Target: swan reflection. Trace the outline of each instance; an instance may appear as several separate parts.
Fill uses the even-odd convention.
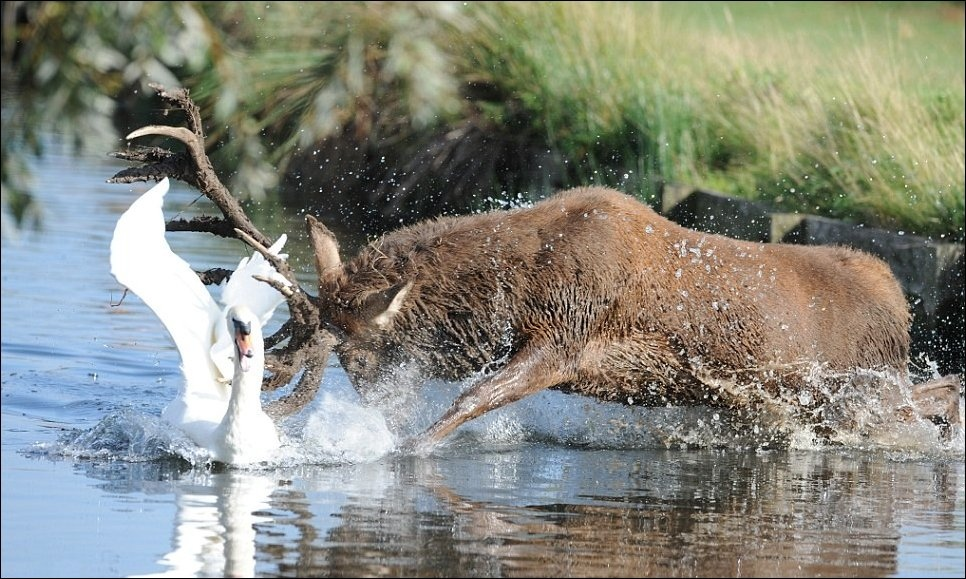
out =
[[[163,570],[157,573],[143,575],[139,577],[250,577],[255,575],[257,527],[271,522],[272,518],[267,513],[270,507],[270,498],[277,485],[275,477],[264,473],[232,470],[218,473],[198,473],[196,481],[176,487],[175,501],[177,509],[172,540],[172,549],[157,561]]]

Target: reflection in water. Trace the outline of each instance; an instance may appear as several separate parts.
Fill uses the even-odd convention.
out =
[[[234,470],[215,474],[202,472],[195,474],[194,480],[185,481],[175,489],[176,510],[171,550],[158,561],[165,571],[141,576],[150,577],[253,577],[255,572],[256,550],[256,536],[258,525],[270,522],[270,517],[265,514],[270,508],[269,499],[276,485],[273,478],[260,474]]]
[[[88,466],[87,476],[109,480],[103,487],[114,492],[173,493],[177,509],[169,551],[157,560],[160,571],[142,576],[503,576],[508,577],[645,576],[892,576],[903,570],[918,576],[962,575],[962,534],[941,549],[932,544],[928,562],[900,567],[901,551],[913,549],[907,529],[962,529],[964,525],[962,464],[943,460],[891,459],[875,453],[795,451],[788,452],[577,450],[530,444],[495,452],[471,444],[434,458],[392,456],[378,462],[354,465],[302,466],[267,472],[158,469],[158,464]]]
[[[260,546],[274,563],[262,571],[288,576],[824,576],[835,575],[887,576],[896,573],[902,526],[913,512],[928,513],[917,525],[962,526],[962,479],[949,463],[882,462],[882,456],[804,452],[754,454],[710,451],[575,451],[534,445],[503,453],[467,453],[474,458],[423,459],[408,457],[352,469],[355,476],[312,474],[273,494],[276,527]],[[373,480],[385,485],[373,491]]]

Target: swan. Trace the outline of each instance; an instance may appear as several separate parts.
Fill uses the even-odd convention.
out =
[[[169,179],[165,178],[139,197],[118,219],[110,246],[111,273],[119,283],[135,294],[155,313],[170,335],[179,353],[184,380],[177,397],[164,408],[162,417],[211,454],[215,460],[235,464],[265,460],[278,445],[278,434],[274,424],[261,408],[254,409],[250,400],[258,400],[264,367],[264,355],[261,329],[284,299],[277,290],[253,277],[259,275],[289,284],[259,253],[241,259],[234,273],[222,287],[220,304],[216,302],[189,264],[172,251],[166,240],[163,201],[169,189]],[[249,348],[239,353],[236,338],[238,325],[248,327]],[[238,431],[249,431],[244,438],[261,438],[265,443],[246,448]],[[268,250],[284,258],[280,252],[286,240],[284,233]]]
[[[227,328],[232,333],[234,369],[229,400],[225,414],[208,437],[202,436],[199,444],[209,450],[215,460],[228,464],[245,464],[268,460],[281,445],[274,422],[262,409],[260,396],[264,365],[264,346],[260,320],[249,307],[243,304],[229,306],[226,318]]]

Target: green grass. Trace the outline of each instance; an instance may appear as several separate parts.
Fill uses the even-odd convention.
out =
[[[5,12],[23,6],[27,21],[3,37],[25,39],[17,52],[4,42],[5,73],[13,73],[29,130],[21,134],[4,121],[4,205],[26,215],[22,198],[11,194],[17,151],[40,131],[54,129],[79,141],[104,134],[104,127],[120,119],[119,133],[160,120],[147,81],[183,84],[202,106],[215,165],[235,192],[258,199],[270,194],[303,207],[338,206],[383,213],[384,225],[441,211],[465,211],[484,206],[493,196],[542,195],[552,189],[590,183],[608,184],[649,199],[666,181],[769,202],[784,210],[820,214],[947,240],[964,240],[966,64],[963,2],[553,2],[97,3],[4,3]]]
[[[850,3],[678,2],[670,3],[512,3],[480,5],[480,26],[471,48],[472,65],[521,104],[539,135],[582,169],[571,173],[572,181],[599,180],[624,187],[625,169],[637,169],[645,196],[660,178],[771,202],[786,209],[823,214],[928,235],[962,239],[964,206],[964,76],[962,4]]]

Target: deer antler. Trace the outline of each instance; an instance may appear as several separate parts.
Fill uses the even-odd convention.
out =
[[[271,242],[252,224],[236,198],[230,194],[215,172],[205,150],[205,137],[198,108],[190,98],[186,89],[179,89],[169,92],[159,85],[151,85],[161,97],[187,113],[187,122],[190,128],[161,125],[151,125],[140,128],[128,134],[127,140],[154,135],[176,139],[186,145],[189,155],[187,159],[183,155],[177,159],[187,166],[173,174],[168,174],[168,164],[175,160],[174,154],[160,149],[148,150],[165,164],[154,162],[145,167],[120,172],[109,182],[129,182],[135,180],[143,180],[146,173],[151,178],[160,175],[179,179],[196,188],[218,206],[225,218],[223,223],[207,221],[206,231],[226,236],[232,236],[235,229],[241,229],[264,246]],[[144,155],[137,158],[116,152],[115,156],[132,160],[144,160]]]
[[[133,131],[127,135],[127,140],[156,135],[176,139],[187,147],[187,155],[158,148],[139,147],[114,153],[115,157],[144,164],[117,172],[108,182],[123,183],[152,180],[168,177],[180,180],[199,190],[220,209],[223,219],[204,217],[170,222],[165,226],[167,231],[198,231],[239,238],[264,256],[289,283],[285,284],[273,279],[257,278],[281,292],[288,302],[290,317],[274,335],[265,339],[273,347],[287,339],[287,346],[266,353],[266,366],[270,374],[263,383],[262,390],[274,390],[286,385],[300,370],[303,374],[291,393],[269,404],[265,410],[274,417],[289,415],[301,409],[313,399],[321,384],[323,373],[336,340],[330,333],[322,328],[317,301],[303,291],[288,263],[268,251],[271,241],[255,227],[238,201],[220,181],[207,155],[199,108],[190,98],[186,89],[166,90],[159,85],[151,85],[163,100],[186,113],[187,127],[149,125]],[[199,274],[206,283],[211,279],[225,279],[226,273],[222,272],[217,276]]]

